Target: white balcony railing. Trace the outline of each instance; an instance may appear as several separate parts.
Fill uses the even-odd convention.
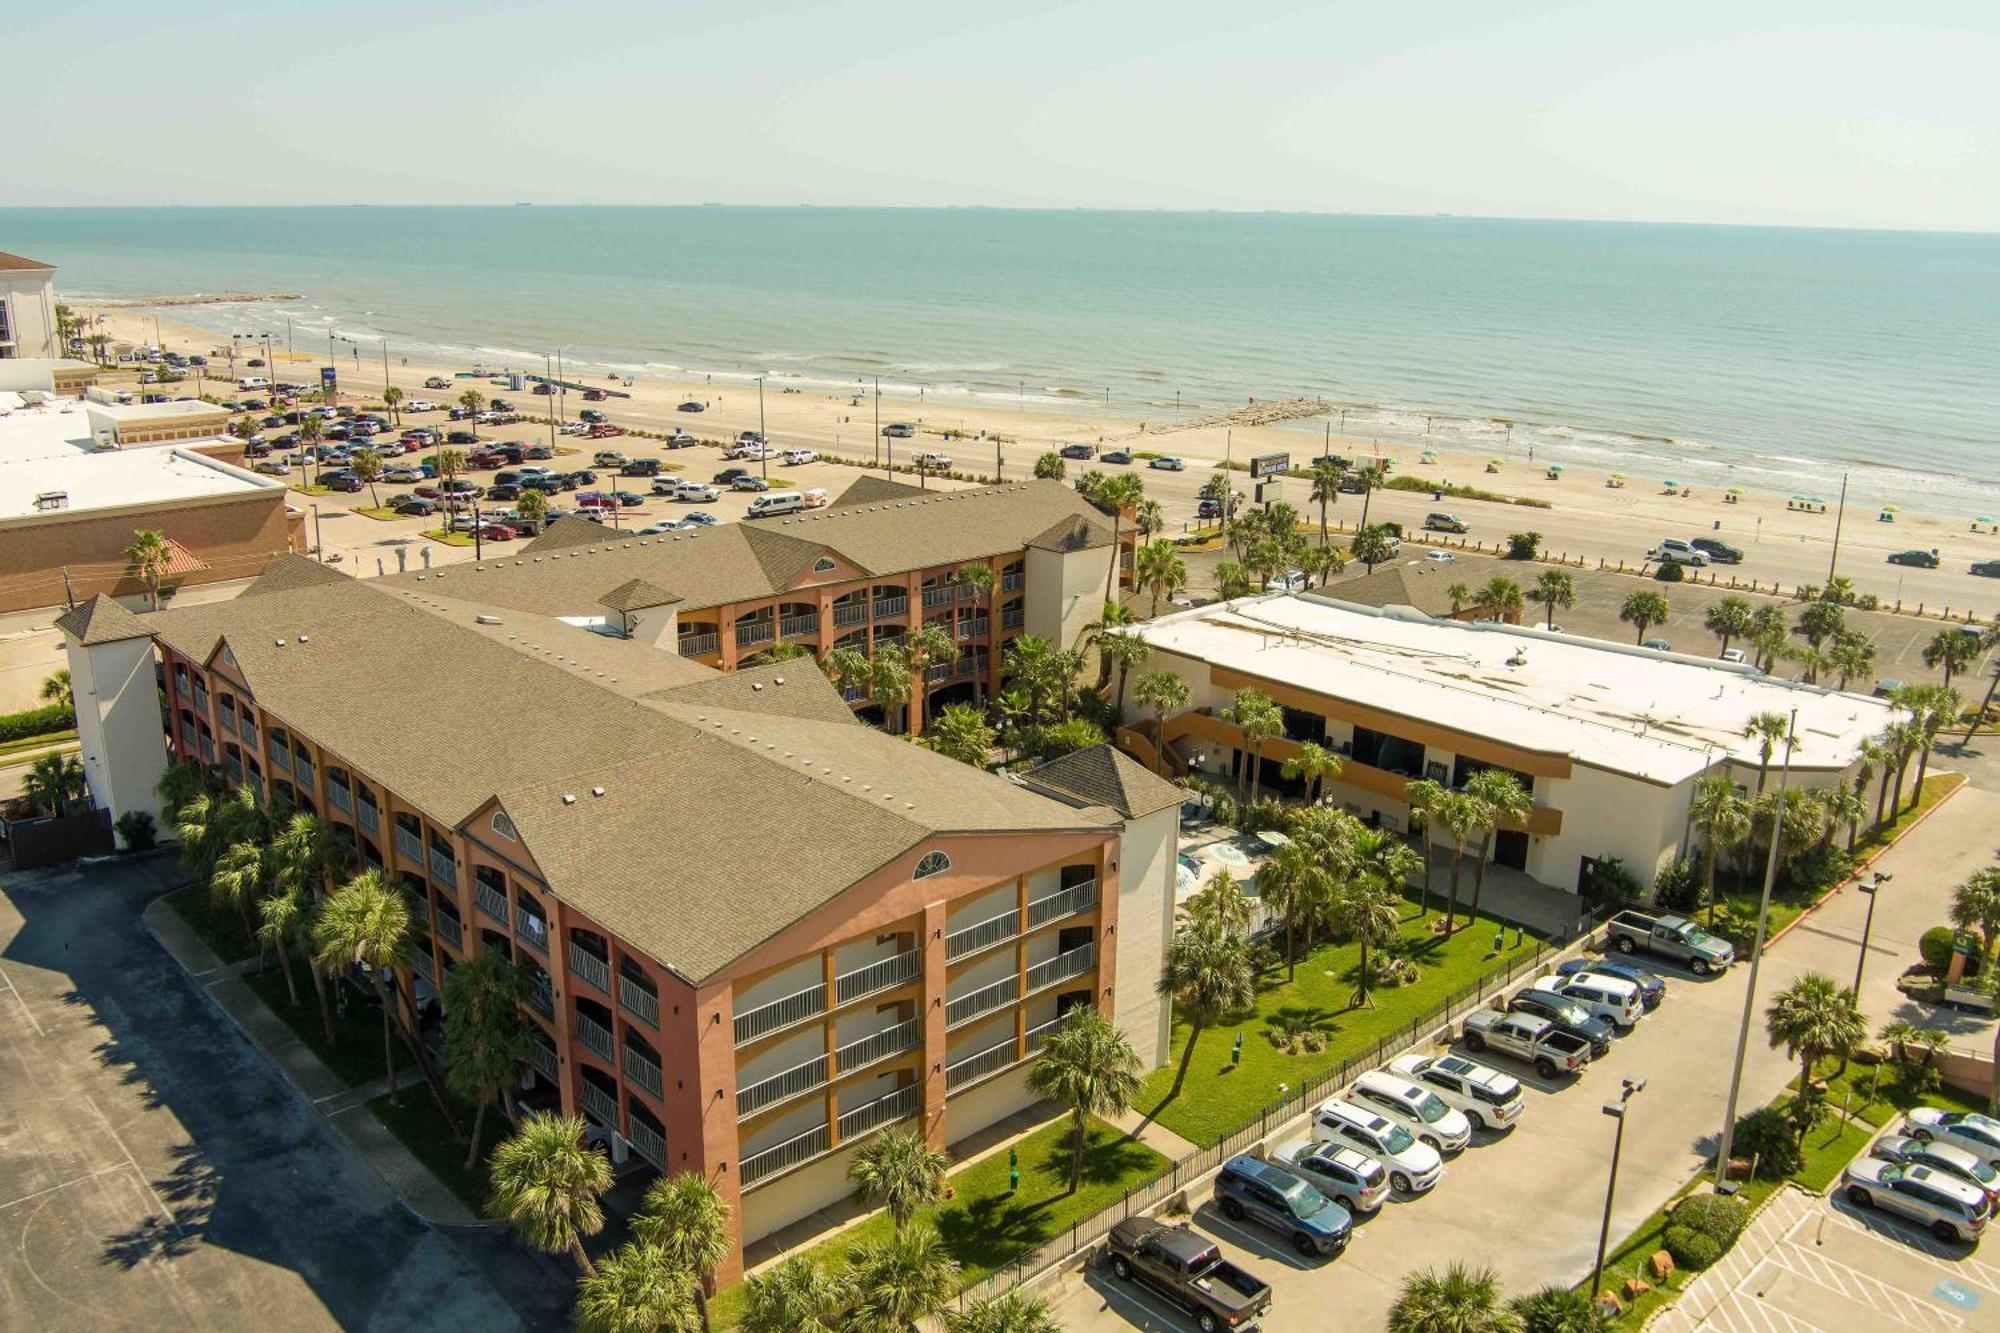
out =
[[[719,634],[714,632],[680,635],[678,642],[679,656],[696,656],[716,653],[719,649]]]
[[[1005,912],[948,934],[945,939],[947,960],[955,960],[1016,937],[1020,933],[1018,909],[1011,908]]]
[[[1003,1041],[974,1054],[946,1064],[946,1090],[953,1090],[1005,1068],[1015,1063],[1016,1051],[1015,1039],[1010,1035]]]
[[[552,1083],[558,1082],[557,1065],[557,1058],[554,1051],[538,1039],[530,1044],[528,1062],[531,1067]]]
[[[662,1070],[658,1062],[628,1044],[623,1050],[623,1063],[626,1074],[643,1088],[657,1097],[663,1096]]]
[[[617,980],[619,1003],[630,1014],[656,1029],[659,1025],[659,1003],[656,995],[629,977],[621,974]]]
[[[918,1020],[912,1019],[836,1048],[835,1067],[838,1074],[845,1075],[893,1055],[916,1048],[922,1043],[922,1025]]]
[[[571,971],[606,996],[612,995],[609,968],[606,961],[589,952],[572,940],[569,950],[569,961]]]
[[[831,1143],[828,1125],[820,1124],[802,1134],[744,1158],[740,1165],[740,1176],[745,1189],[773,1175],[801,1164],[827,1151]]]
[[[823,1012],[826,1006],[826,986],[821,983],[737,1015],[734,1019],[735,1044],[740,1045],[761,1036]]]
[[[921,1085],[913,1084],[884,1095],[840,1115],[837,1122],[843,1143],[859,1137],[880,1126],[918,1114],[922,1106]]]
[[[865,600],[857,602],[835,605],[832,609],[833,622],[837,626],[847,626],[857,624],[866,620],[868,615],[868,604]]]
[[[947,1028],[957,1026],[1013,1002],[1019,996],[1019,977],[1010,976],[968,993],[947,1003]]]
[[[774,623],[768,619],[737,625],[735,633],[737,646],[744,646],[771,641],[774,636]]]
[[[819,615],[814,612],[783,616],[780,622],[780,631],[785,638],[801,637],[818,633]]]
[[[429,866],[432,876],[447,887],[456,888],[457,882],[455,861],[453,857],[432,846],[429,851]]]
[[[417,835],[398,823],[393,839],[396,852],[399,856],[417,866],[422,866],[424,862],[422,841]]]
[[[1092,879],[1063,889],[1030,902],[1028,906],[1028,927],[1033,929],[1048,922],[1086,910],[1096,904],[1096,881]]]
[[[515,924],[515,936],[546,957],[549,949],[548,923],[541,916],[519,907]]]
[[[331,780],[328,785],[328,799],[331,806],[337,811],[352,816],[353,804],[350,788]]]
[[[863,997],[900,984],[920,974],[922,969],[922,955],[920,950],[910,950],[840,975],[836,979],[836,1003],[843,1005]]]
[[[509,924],[508,904],[504,893],[482,881],[475,884],[475,901],[479,910],[504,927]]]
[[[374,834],[379,833],[380,819],[378,807],[371,800],[363,799],[357,803],[356,817],[359,825],[365,833]]]
[[[1086,972],[1095,964],[1095,946],[1093,941],[1068,951],[1028,969],[1026,978],[1028,992],[1034,992]]]
[[[619,1124],[618,1106],[614,1097],[587,1080],[580,1083],[579,1099],[583,1109],[603,1126],[616,1130]]]
[[[611,1031],[580,1011],[575,1016],[575,1029],[582,1044],[608,1062],[614,1060]]]
[[[455,917],[439,912],[435,917],[434,927],[439,937],[455,949],[462,948],[462,931],[461,922]]]
[[[778,1073],[738,1089],[737,1106],[739,1120],[767,1107],[822,1086],[828,1081],[828,1057],[822,1054]]]
[[[1027,1048],[1030,1055],[1037,1053],[1046,1043],[1049,1037],[1068,1021],[1072,1010],[1028,1029],[1026,1033]],[[1086,1009],[1091,1006],[1078,1006]]]
[[[897,597],[879,598],[872,603],[874,617],[883,617],[901,615],[908,610],[908,596]]]
[[[636,1112],[629,1117],[629,1130],[626,1137],[631,1146],[658,1169],[664,1172],[668,1169],[665,1140],[663,1135],[641,1120]]]

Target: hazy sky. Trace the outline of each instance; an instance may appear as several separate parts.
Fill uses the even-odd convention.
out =
[[[1154,0],[1150,3],[924,0],[608,0],[470,5],[400,0],[22,4],[0,21],[11,54],[0,204],[427,202],[783,203],[1141,207],[1487,214],[2000,230],[2000,5],[1991,0],[1679,0],[1679,4],[1341,0]]]

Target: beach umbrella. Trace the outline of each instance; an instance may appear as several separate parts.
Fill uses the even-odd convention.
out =
[[[1975,516],[1975,521],[1984,524],[1994,524],[1996,520],[1991,515],[1982,514]]]
[[[1728,487],[1725,494],[1736,495],[1741,495],[1743,492],[1741,488],[1733,487]]]
[[[1421,461],[1428,462],[1435,462],[1438,456],[1437,452],[1433,450],[1424,450],[1421,455]]]
[[[1548,464],[1548,470],[1554,472],[1561,472],[1566,470],[1566,464],[1559,462]]]
[[[1681,483],[1677,480],[1672,478],[1668,478],[1664,480],[1664,485],[1670,488],[1678,488]]]
[[[1502,464],[1504,460],[1498,457],[1492,457],[1488,459],[1489,465],[1496,466],[1496,467]]]

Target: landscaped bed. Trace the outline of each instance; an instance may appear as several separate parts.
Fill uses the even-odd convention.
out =
[[[497,1107],[490,1107],[485,1117],[479,1160],[469,1169],[464,1166],[468,1144],[450,1131],[429,1088],[420,1083],[402,1088],[398,1093],[399,1105],[392,1106],[386,1093],[368,1102],[368,1109],[395,1137],[475,1214],[481,1214],[491,1189],[486,1158],[508,1132],[511,1126]],[[454,1102],[453,1112],[463,1133],[470,1134],[474,1117],[473,1109]],[[376,1046],[379,1061],[379,1031]]]
[[[351,1086],[361,1086],[385,1076],[380,1008],[374,998],[347,986],[343,1013],[339,987],[331,995],[335,1004],[334,1043],[327,1044],[315,993],[302,965],[295,958],[293,966],[300,999],[297,1005],[291,1004],[284,977],[275,960],[261,970],[244,973],[242,979],[336,1075]],[[411,1055],[398,1032],[396,1054],[398,1070],[410,1067]]]
[[[236,912],[213,905],[205,888],[193,886],[166,895],[166,903],[223,963],[236,963],[255,956],[257,949],[247,940],[241,918]]]

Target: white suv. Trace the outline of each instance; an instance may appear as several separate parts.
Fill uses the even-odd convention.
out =
[[[1566,976],[1559,975],[1537,978],[1531,988],[1566,998],[1580,1005],[1594,1017],[1599,1017],[1621,1029],[1630,1029],[1643,1013],[1643,995],[1636,983],[1600,974],[1582,973]]]
[[[2000,1166],[2000,1121],[1979,1113],[1945,1111],[1931,1107],[1917,1107],[1906,1113],[1903,1133],[1918,1140],[1934,1140],[1962,1148],[1989,1165]]]
[[[1452,1108],[1436,1093],[1397,1074],[1376,1071],[1362,1075],[1350,1089],[1350,1096],[1353,1100],[1376,1108],[1441,1153],[1462,1151],[1470,1142],[1471,1124],[1463,1113]]]
[[[1318,1142],[1349,1144],[1382,1161],[1389,1168],[1391,1188],[1406,1194],[1429,1192],[1443,1176],[1444,1166],[1440,1152],[1417,1140],[1408,1130],[1375,1110],[1337,1097],[1321,1105],[1315,1114],[1312,1132]]]
[[[1677,563],[1695,566],[1705,566],[1710,562],[1707,553],[1695,548],[1687,540],[1668,538],[1662,540],[1646,558],[1664,564]]]
[[[1914,1221],[1944,1242],[1961,1241],[1976,1244],[1992,1211],[1984,1191],[1977,1186],[1925,1166],[1909,1166],[1891,1163],[1871,1155],[1856,1159],[1843,1173],[1844,1195],[1856,1207],[1880,1209]]]
[[[1454,1054],[1435,1056],[1413,1054],[1400,1057],[1389,1064],[1390,1071],[1424,1085],[1465,1116],[1476,1129],[1504,1129],[1518,1123],[1526,1106],[1518,1079]]]

